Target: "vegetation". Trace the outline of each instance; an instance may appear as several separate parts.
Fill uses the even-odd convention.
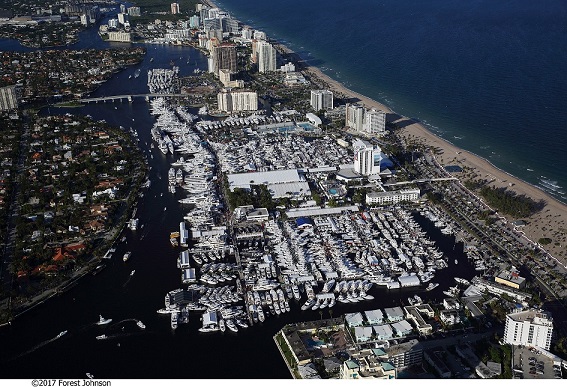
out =
[[[553,241],[549,238],[543,237],[544,238],[539,238],[538,241],[539,244],[544,245],[550,244]]]
[[[527,217],[542,209],[545,203],[542,201],[537,202],[530,198],[524,195],[518,195],[514,192],[510,191],[505,188],[495,188],[487,186],[483,186],[480,191],[481,194],[489,204],[505,214],[517,217]]]

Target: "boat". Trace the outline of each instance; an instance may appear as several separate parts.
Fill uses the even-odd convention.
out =
[[[125,253],[123,257],[123,261],[125,262],[128,261],[131,255],[131,252],[129,251]]]
[[[226,325],[224,319],[220,319],[219,322],[219,327],[221,331],[221,332],[225,332],[226,328]]]
[[[426,289],[426,291],[429,291],[434,289],[440,285],[437,283],[429,283]]]
[[[101,315],[99,315],[99,321],[95,324],[100,325],[105,325],[113,321],[111,320],[113,319],[106,319]]]
[[[130,274],[130,276],[133,276],[135,274],[135,270],[132,270]]]
[[[146,328],[145,324],[143,324],[143,322],[139,320],[140,321],[136,321],[138,322],[136,323],[139,328],[144,329]]]
[[[89,379],[93,379],[95,377],[93,375],[87,372],[86,375]]]
[[[232,319],[228,319],[227,321],[226,319],[226,327],[230,330],[235,333],[238,332],[238,328]]]
[[[60,338],[65,335],[68,331],[67,330],[60,332],[56,337],[56,338]]]
[[[456,277],[454,278],[457,283],[464,285],[470,285],[470,282],[467,280],[462,278]]]
[[[457,266],[458,263],[458,261],[456,258],[454,262]]]
[[[139,76],[141,72],[141,68],[140,70],[139,68],[135,70],[134,76],[135,78],[139,77]]]
[[[173,312],[175,313],[171,313],[171,318],[170,320],[171,324],[171,328],[175,330],[176,329],[178,324],[177,325],[178,317],[178,312]]]
[[[103,340],[108,338],[108,336],[104,334],[100,335],[95,337],[97,338],[95,339],[99,340]]]

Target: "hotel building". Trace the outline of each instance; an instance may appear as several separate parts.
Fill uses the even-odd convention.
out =
[[[550,313],[542,311],[532,310],[509,314],[506,317],[504,336],[504,341],[509,344],[518,345],[537,346],[546,350],[550,348],[553,329],[553,320]]]

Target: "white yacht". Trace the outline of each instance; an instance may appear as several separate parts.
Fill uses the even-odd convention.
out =
[[[106,319],[101,315],[99,315],[99,321],[95,324],[100,325],[105,325],[113,321],[111,320],[113,319]]]

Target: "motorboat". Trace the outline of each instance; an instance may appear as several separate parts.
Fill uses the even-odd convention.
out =
[[[65,335],[68,331],[67,330],[60,332],[56,337],[56,338],[60,338]]]
[[[99,321],[95,324],[100,325],[105,325],[113,321],[111,320],[113,319],[106,319],[101,315],[99,315]]]
[[[129,260],[130,259],[131,253],[130,251],[129,251],[125,253],[123,257],[123,261],[125,262]]]
[[[226,328],[226,325],[224,319],[220,319],[219,322],[219,327],[221,331],[221,332],[225,332]]]
[[[103,340],[108,338],[108,336],[104,334],[100,335],[95,337],[97,338],[95,339],[99,340]]]
[[[143,322],[139,320],[136,324],[139,328],[144,329],[146,328],[145,324],[143,324]]]
[[[434,289],[440,285],[437,283],[429,283],[426,289],[426,291],[429,291]]]

